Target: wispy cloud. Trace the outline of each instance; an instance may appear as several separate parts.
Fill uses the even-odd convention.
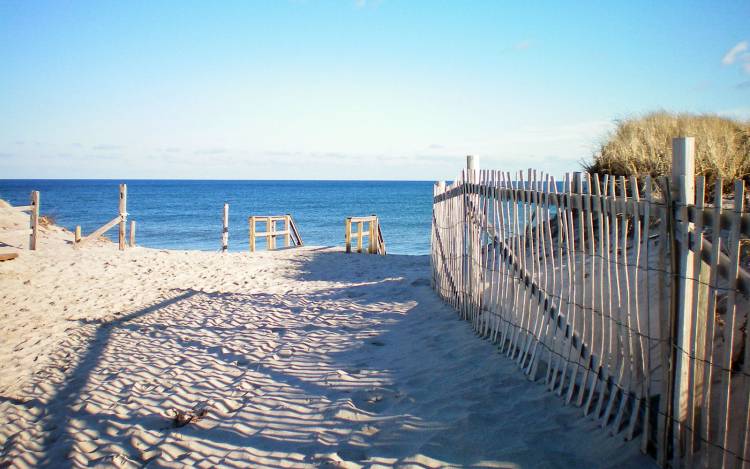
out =
[[[725,54],[722,60],[722,64],[726,65],[730,65],[734,64],[737,59],[745,55],[746,61],[748,57],[743,53],[747,51],[749,47],[748,41],[740,41]]]
[[[532,45],[531,41],[529,40],[522,40],[514,45],[514,49],[519,50],[525,50],[529,49]]]
[[[355,6],[358,8],[364,8],[368,6],[375,7],[379,4],[381,0],[355,0]]]
[[[121,150],[125,147],[119,146],[121,145],[109,144],[101,144],[93,147],[91,148],[95,151],[108,151]]]
[[[732,66],[736,64],[744,73],[750,75],[750,52],[748,52],[750,45],[747,40],[739,42],[726,53],[722,59],[722,64],[725,66]],[[740,89],[744,89],[748,87],[748,82],[746,81],[735,85],[735,88]]]
[[[218,148],[208,148],[196,150],[193,153],[196,155],[215,155],[222,154],[227,152],[227,149],[220,147],[216,147]]]

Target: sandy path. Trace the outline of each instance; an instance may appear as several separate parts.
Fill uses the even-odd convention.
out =
[[[486,467],[624,467],[653,463],[638,454],[636,446],[603,435],[578,409],[562,407],[560,399],[525,379],[512,362],[496,353],[434,295],[429,286],[427,257],[350,255],[310,249],[272,253],[244,254],[183,253],[136,249],[122,253],[100,250],[74,254],[77,268],[48,272],[48,295],[50,284],[76,286],[56,301],[87,305],[62,322],[48,306],[27,305],[31,312],[50,316],[39,328],[52,332],[36,346],[44,358],[35,362],[30,378],[19,371],[0,402],[0,460],[18,466],[110,465],[120,467],[209,467],[402,466],[425,467],[480,465]],[[25,301],[7,279],[22,283],[33,255],[0,269],[2,292],[17,304]],[[175,426],[175,415],[204,415],[180,427]],[[96,267],[95,276],[84,289],[77,280]],[[21,349],[20,365],[28,366],[31,357]],[[28,325],[16,334],[30,334]]]

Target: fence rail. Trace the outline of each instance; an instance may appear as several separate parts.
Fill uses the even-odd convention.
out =
[[[736,181],[732,207],[727,206],[718,180],[713,205],[704,204],[706,188],[702,177],[694,178],[689,161],[683,161],[671,179],[575,175],[559,183],[551,177],[529,170],[526,175],[468,168],[453,184],[436,183],[434,194],[431,253],[434,289],[484,336],[495,342],[532,380],[539,380],[568,403],[582,407],[583,413],[599,420],[602,431],[639,439],[642,451],[655,455],[661,465],[692,467],[750,467],[748,420],[750,416],[750,345],[747,332],[748,299],[747,239],[750,235],[750,217],[744,210],[744,184]],[[675,158],[691,159],[692,139],[675,139]]]

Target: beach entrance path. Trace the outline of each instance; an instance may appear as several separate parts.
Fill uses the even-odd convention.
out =
[[[507,467],[650,467],[652,460],[639,454],[637,445],[606,436],[576,408],[564,407],[560,399],[526,377],[488,342],[482,339],[430,290],[428,256],[367,256],[309,248],[277,252],[220,254],[139,249],[119,253],[101,249],[50,260],[37,256],[22,256],[0,270],[6,324],[3,336],[39,334],[44,353],[32,361],[21,338],[1,349],[4,357],[11,357],[11,344],[20,358],[2,365],[10,371],[0,403],[0,462],[14,466],[207,467],[443,467],[450,466]],[[33,269],[46,278],[36,302],[16,290]],[[23,307],[38,320],[37,329],[7,311]]]

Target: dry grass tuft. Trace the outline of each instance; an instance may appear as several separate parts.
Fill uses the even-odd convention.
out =
[[[584,168],[591,173],[647,176],[669,176],[671,172],[671,142],[673,137],[682,136],[694,136],[696,141],[696,175],[706,176],[707,188],[714,186],[717,176],[723,178],[724,188],[730,190],[733,180],[740,179],[750,180],[750,122],[742,122],[714,115],[672,114],[665,112],[654,112],[641,117],[617,121],[617,127],[590,162],[584,162]]]

